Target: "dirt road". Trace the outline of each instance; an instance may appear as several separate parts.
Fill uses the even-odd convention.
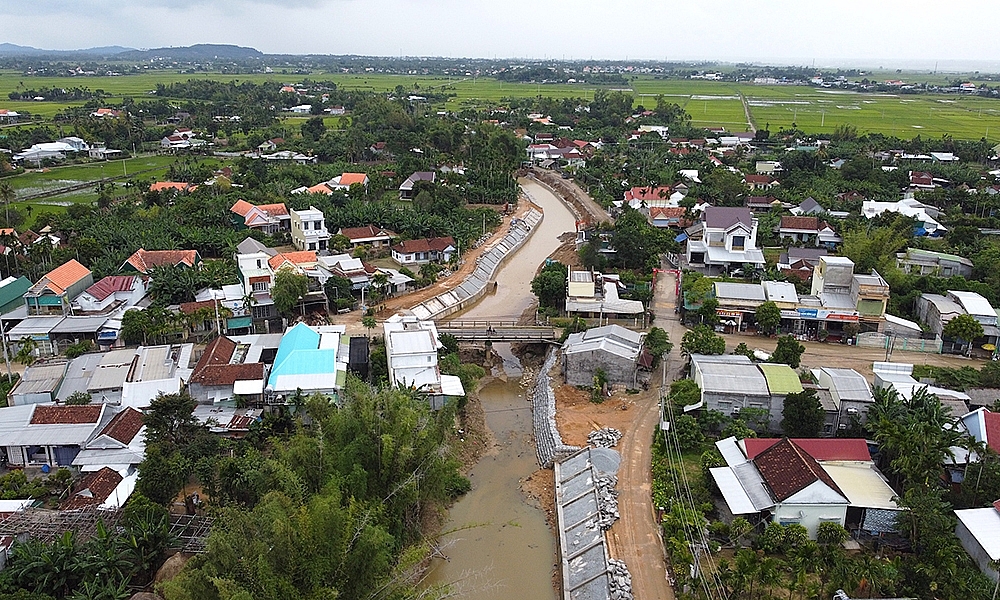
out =
[[[854,369],[869,379],[873,378],[872,363],[886,361],[885,350],[877,348],[863,348],[837,343],[801,342],[806,349],[801,358],[801,366],[810,368],[829,367]],[[895,349],[891,358],[891,362],[959,368],[965,366],[970,366],[977,369],[982,367],[984,361],[960,356],[915,352],[907,352]],[[774,351],[777,339],[760,336],[748,335],[728,334],[723,336],[726,340],[727,352],[731,352],[741,342],[753,349],[759,348],[768,352]],[[680,340],[671,334],[671,339],[676,345]]]
[[[612,556],[625,561],[632,576],[633,593],[636,598],[670,600],[674,598],[673,590],[668,581],[662,541],[651,498],[651,442],[653,433],[659,422],[659,406],[655,394],[648,394],[649,399],[634,410],[631,426],[626,428],[618,449],[623,458],[619,472],[619,510],[621,518],[609,531],[608,539]],[[653,305],[655,319],[653,324],[665,330],[676,347],[664,361],[668,382],[676,376],[674,365],[680,364],[679,343],[684,331],[673,312],[676,299],[675,291],[676,279],[672,273],[659,273]]]

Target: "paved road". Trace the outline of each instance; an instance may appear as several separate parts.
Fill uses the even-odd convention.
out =
[[[674,592],[667,579],[662,540],[651,497],[651,439],[659,421],[659,407],[656,401],[651,402],[635,411],[631,427],[627,428],[618,448],[622,455],[622,463],[619,472],[619,505],[620,519],[608,533],[611,556],[625,561],[631,574],[634,597],[640,600],[673,600]],[[659,273],[652,310],[656,316],[654,325],[666,330],[675,348],[664,360],[663,368],[667,369],[667,380],[672,381],[677,374],[675,365],[682,364],[679,352],[679,343],[684,330],[674,313],[676,277],[671,273]]]

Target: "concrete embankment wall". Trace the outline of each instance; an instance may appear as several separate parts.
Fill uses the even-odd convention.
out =
[[[516,252],[527,240],[541,222],[544,216],[541,211],[533,207],[525,216],[523,221],[512,225],[507,234],[490,249],[478,257],[476,269],[464,279],[462,283],[455,288],[416,305],[411,310],[420,320],[429,320],[441,318],[460,311],[472,305],[486,293],[500,266]]]

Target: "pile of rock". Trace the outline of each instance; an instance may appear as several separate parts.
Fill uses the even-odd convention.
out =
[[[617,478],[612,475],[595,478],[594,482],[597,494],[598,506],[599,513],[597,523],[601,530],[606,531],[619,519],[618,502]]]
[[[535,435],[536,453],[540,466],[547,468],[551,467],[555,458],[560,455],[571,454],[580,448],[563,444],[561,437],[557,429],[555,419],[555,396],[548,373],[555,363],[557,356],[555,350],[551,350],[539,372],[534,389],[531,394],[533,419],[533,427]]]
[[[607,448],[614,448],[623,436],[622,431],[612,428],[602,428],[588,433],[588,444],[594,447]]]
[[[611,600],[633,600],[631,580],[631,576],[624,562],[616,559],[609,559],[608,564],[608,574]]]

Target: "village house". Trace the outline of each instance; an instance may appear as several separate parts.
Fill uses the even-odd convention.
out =
[[[291,235],[293,244],[299,251],[327,251],[328,243],[331,236],[326,227],[323,212],[311,205],[307,210],[291,210]]]
[[[146,275],[156,267],[173,267],[196,268],[201,264],[202,260],[197,250],[147,250],[140,248],[127,259],[121,267],[121,271],[131,271]]]
[[[937,252],[916,248],[907,248],[905,252],[896,253],[896,267],[904,272],[917,275],[947,278],[957,275],[967,278],[971,277],[973,269],[973,262],[966,258],[952,254]]]
[[[783,216],[780,221],[778,232],[780,239],[804,245],[823,246],[832,250],[843,241],[826,221],[814,216]]]
[[[73,258],[45,275],[36,283],[24,293],[24,300],[28,315],[65,315],[69,313],[71,308],[71,301],[93,284],[93,277],[91,271]]]
[[[372,225],[368,225],[363,227],[347,228],[343,228],[338,231],[338,235],[342,235],[348,238],[352,249],[361,246],[366,246],[374,248],[390,247],[392,239],[399,237],[393,232],[383,228]]]
[[[276,203],[264,205],[254,205],[241,199],[236,202],[231,208],[234,224],[238,226],[261,231],[267,234],[272,234],[290,229],[290,216],[284,203]]]
[[[610,385],[623,385],[630,388],[637,388],[639,361],[643,348],[643,335],[615,324],[611,324],[572,334],[567,339],[563,346],[562,370],[567,384],[581,386],[593,386],[595,372],[602,370],[605,374]]]
[[[294,395],[301,394],[305,397],[317,393],[335,397],[346,383],[348,353],[341,350],[346,330],[343,325],[329,325],[313,327],[301,322],[286,331],[281,340],[264,391],[265,402],[273,404],[289,404]]]
[[[901,508],[896,503],[896,493],[875,466],[864,439],[781,439],[749,438],[739,441],[732,437],[715,442],[728,465],[710,470],[732,514],[749,516],[752,522],[769,521],[783,525],[796,524],[803,526],[811,539],[815,539],[820,523],[835,522],[850,530],[859,529],[874,533],[894,531],[897,513]]]
[[[780,185],[779,182],[769,175],[746,175],[744,178],[744,182],[751,190],[760,191],[764,191],[769,190]]]
[[[432,184],[436,182],[436,173],[432,171],[427,171],[423,172],[413,172],[399,187],[399,199],[405,201],[412,201],[415,196],[414,186],[419,182],[428,182]]]
[[[994,582],[1000,582],[1000,574],[995,567],[996,561],[1000,560],[1000,500],[996,500],[991,507],[963,509],[954,511],[957,518],[955,533],[961,544],[983,574],[990,578]]]
[[[244,362],[247,354],[246,347],[225,336],[220,336],[210,342],[192,371],[189,382],[189,392],[194,399],[200,402],[216,403],[233,401],[238,397],[248,401],[262,401],[267,372],[266,364],[259,362]]]
[[[74,313],[77,309],[81,312],[102,313],[123,306],[135,306],[146,294],[146,287],[141,277],[128,275],[124,276],[108,276],[88,287],[78,296],[73,301]]]
[[[456,250],[454,238],[448,237],[427,238],[402,241],[391,247],[391,256],[396,263],[402,266],[417,266],[433,262],[441,263],[450,261]]]
[[[19,307],[24,305],[24,294],[33,286],[32,282],[22,275],[18,277],[10,276],[0,281],[0,314],[6,314]]]
[[[441,409],[448,397],[460,397],[466,394],[459,377],[440,373],[437,350],[441,346],[434,321],[422,321],[411,315],[396,315],[385,320],[383,327],[390,383],[393,387],[414,389],[427,397],[432,409]]]
[[[702,221],[688,229],[690,238],[687,243],[686,254],[686,262],[693,268],[712,274],[716,274],[747,265],[762,267],[765,263],[763,253],[756,245],[758,221],[747,208],[724,207],[709,206],[704,211]]]
[[[624,287],[617,275],[603,274],[599,272],[570,270],[567,276],[567,297],[565,303],[565,309],[568,315],[575,317],[598,319],[602,321],[607,318],[636,318],[645,310],[641,301],[620,298],[619,293]]]

